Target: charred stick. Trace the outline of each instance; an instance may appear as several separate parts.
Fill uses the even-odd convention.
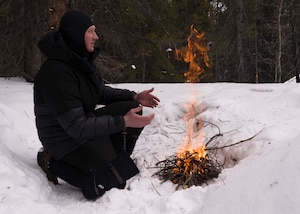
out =
[[[209,150],[214,150],[221,149],[237,145],[247,141],[251,140],[259,134],[261,132],[256,133],[258,134],[253,135],[253,136],[243,140],[239,141],[235,143],[219,147],[216,147],[206,148],[207,152]]]

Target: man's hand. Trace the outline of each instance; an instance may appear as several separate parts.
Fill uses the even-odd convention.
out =
[[[150,88],[152,89],[141,91],[143,92],[138,93],[134,95],[134,100],[141,104],[142,105],[146,107],[148,107],[152,108],[157,107],[158,103],[159,102],[160,102],[159,98],[151,94],[154,90],[154,88]]]
[[[133,108],[124,116],[125,126],[125,127],[140,128],[141,128],[149,124],[153,120],[154,116],[154,114],[151,114],[147,116],[143,116],[136,113],[139,112],[142,110],[142,106],[138,106],[140,107]]]

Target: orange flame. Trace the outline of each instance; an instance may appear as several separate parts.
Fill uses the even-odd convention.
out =
[[[187,40],[188,42],[187,47],[184,47],[180,49],[176,49],[177,58],[179,58],[179,59],[183,58],[185,62],[189,63],[189,70],[186,72],[184,74],[187,80],[187,82],[193,82],[191,83],[199,82],[200,78],[200,75],[204,72],[205,68],[210,67],[210,62],[208,54],[209,49],[207,45],[205,40],[204,33],[199,33],[194,27],[194,25],[191,25],[190,30],[190,34]]]
[[[200,117],[197,117],[198,113],[197,107],[197,103],[196,94],[194,97],[187,106],[187,113],[184,119],[186,124],[186,135],[183,139],[183,142],[179,147],[177,154],[178,157],[182,158],[186,155],[187,151],[189,154],[193,154],[193,158],[199,160],[206,157],[206,148],[204,144],[205,138],[205,134],[203,128],[203,123]]]
[[[196,171],[202,173],[203,169],[199,169],[196,165],[195,167],[191,162],[191,158],[199,161],[207,159],[206,148],[204,144],[205,140],[205,134],[203,128],[203,123],[200,117],[196,116],[200,113],[197,109],[197,97],[198,97],[195,93],[193,98],[187,106],[187,113],[184,119],[186,123],[186,128],[187,130],[186,135],[183,139],[183,143],[180,145],[177,153],[177,157],[179,158],[177,165],[181,165],[183,160],[184,164],[184,168],[185,172],[189,173],[193,173]],[[189,70],[184,74],[188,82],[194,83],[200,81],[200,75],[204,72],[205,68],[210,67],[210,64],[208,54],[209,49],[207,45],[204,37],[204,33],[199,33],[194,27],[194,25],[191,25],[190,30],[190,34],[187,40],[189,45],[178,50],[176,48],[176,53],[178,58],[183,58],[185,62],[189,63]]]

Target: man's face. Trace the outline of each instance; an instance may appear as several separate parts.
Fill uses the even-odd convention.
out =
[[[90,26],[87,30],[86,30],[84,39],[85,43],[85,46],[88,52],[92,52],[94,51],[94,47],[95,43],[99,38],[96,33],[95,30],[96,29],[95,25]]]

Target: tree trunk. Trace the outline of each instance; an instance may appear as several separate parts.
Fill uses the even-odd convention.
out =
[[[258,36],[257,21],[257,17],[255,17],[255,83],[259,83],[259,73],[258,58]],[[257,0],[255,2],[255,11],[257,12],[258,9],[257,4]]]
[[[215,55],[214,66],[213,64],[214,69],[215,81],[219,81],[220,79],[220,69],[221,71],[220,67],[219,54],[219,47],[216,47],[216,51]],[[217,9],[216,15],[217,13],[216,22],[216,26],[215,31],[216,35],[218,35],[220,31],[219,24],[219,12],[220,14],[219,5],[219,1],[217,0],[217,6],[216,11]],[[221,79],[224,80],[224,77]]]
[[[65,0],[49,0],[48,3],[48,20],[49,30],[56,30],[58,29],[60,20],[62,16],[66,11],[67,9],[67,5]]]
[[[243,17],[244,19],[244,7],[243,0],[236,0],[236,24],[237,42],[237,47],[238,65],[238,71],[237,69],[238,77],[238,81],[240,82],[244,81],[244,55],[243,40],[244,26],[244,22]]]
[[[24,5],[24,32],[23,30],[24,36],[24,76],[27,81],[32,82],[41,62],[41,55],[37,47],[37,43],[39,38],[40,32],[38,32],[39,28],[38,18],[39,16],[39,11],[42,9],[37,6],[39,5],[38,1],[32,0],[28,0]]]
[[[24,5],[24,76],[28,82],[33,82],[34,77],[38,70],[42,62],[43,57],[37,46],[39,39],[47,32],[51,30],[56,30],[58,27],[60,18],[66,10],[66,0],[50,0],[46,2],[44,1],[28,0]],[[45,23],[49,23],[46,26]]]
[[[146,82],[146,63],[147,65],[145,57],[143,54],[142,59],[142,66],[141,73],[142,71],[141,80],[143,83]]]
[[[281,83],[282,73],[281,59],[282,57],[282,40],[281,23],[281,18],[282,12],[283,0],[281,0],[279,1],[278,10],[278,15],[277,19],[278,29],[278,48],[276,64],[275,75],[275,82],[280,83]]]
[[[297,6],[294,4],[294,0],[292,0],[289,10],[290,10],[290,23],[291,31],[292,35],[291,36],[293,51],[293,61],[295,72],[296,82],[299,83],[300,81],[300,76],[299,78],[300,73],[299,62],[299,46],[296,37],[295,27],[296,25],[295,11]]]
[[[24,58],[23,54],[24,44],[24,36],[23,31],[24,25],[24,1],[17,1],[8,0],[4,1],[0,1],[0,37],[0,77],[22,76],[24,73]]]

